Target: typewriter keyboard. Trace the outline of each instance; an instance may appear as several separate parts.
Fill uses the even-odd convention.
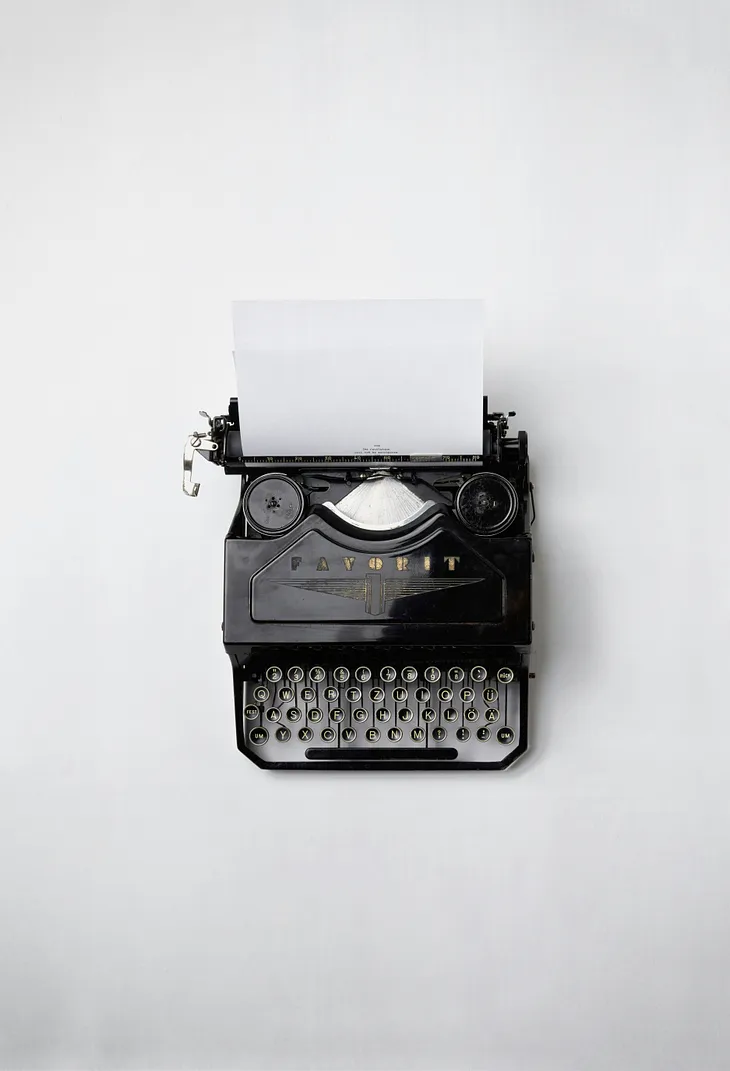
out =
[[[520,691],[517,667],[484,665],[472,662],[452,662],[448,664],[349,664],[329,665],[279,662],[252,674],[244,685],[242,730],[247,748],[268,763],[348,762],[405,761],[451,761],[502,764],[507,756],[518,747],[520,738]]]

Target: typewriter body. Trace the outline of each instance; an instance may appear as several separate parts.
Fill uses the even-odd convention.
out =
[[[243,457],[238,400],[231,399],[228,414],[208,419],[209,428],[189,438],[184,459],[184,490],[195,496],[191,465],[196,452],[241,480],[241,495],[225,541],[223,641],[233,667],[236,738],[239,749],[258,766],[270,769],[505,769],[527,750],[529,663],[531,645],[532,503],[527,434],[509,435],[508,414],[490,413],[484,398],[482,454],[456,457]]]

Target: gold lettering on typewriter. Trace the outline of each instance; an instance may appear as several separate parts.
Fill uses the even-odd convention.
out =
[[[302,561],[302,558],[298,556],[293,556],[291,559],[291,568],[293,572],[298,568]]]
[[[351,571],[353,565],[355,561],[355,557],[343,557],[343,562],[347,571]]]
[[[378,557],[370,557],[368,564],[368,568],[372,570],[377,571],[381,570],[383,566],[383,562],[382,558]]]
[[[445,556],[443,561],[448,563],[448,571],[452,572],[456,570],[455,569],[456,563],[460,561],[460,557],[456,556]]]
[[[396,567],[398,571],[408,571],[409,558],[406,556],[398,556],[396,559]]]
[[[317,565],[317,571],[329,571],[329,567],[327,561],[325,557],[320,557],[319,561]]]
[[[430,555],[425,555],[423,561],[424,571],[429,572],[431,569],[431,559]]]

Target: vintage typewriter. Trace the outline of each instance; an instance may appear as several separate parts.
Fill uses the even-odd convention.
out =
[[[258,766],[270,769],[505,769],[527,749],[529,663],[532,635],[531,597],[533,504],[526,432],[509,435],[508,414],[490,412],[484,398],[482,454],[430,459],[407,457],[243,457],[238,400],[232,398],[227,414],[208,419],[208,428],[189,437],[184,456],[183,490],[194,497],[200,486],[191,479],[195,452],[241,480],[241,496],[225,541],[223,643],[233,666],[236,736],[239,749]]]

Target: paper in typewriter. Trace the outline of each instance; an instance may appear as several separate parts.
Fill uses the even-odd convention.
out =
[[[483,342],[484,322],[482,302],[463,300],[426,301],[330,301],[235,302],[233,308],[236,370],[243,455],[250,458],[404,455],[480,455],[482,451]]]

